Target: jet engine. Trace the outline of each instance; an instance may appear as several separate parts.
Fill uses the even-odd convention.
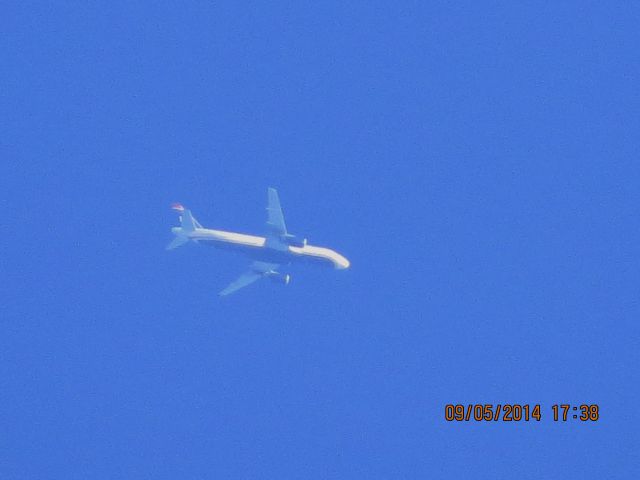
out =
[[[283,274],[279,272],[273,271],[272,271],[265,274],[268,278],[274,282],[279,283],[286,285],[290,284],[291,276],[288,274]]]

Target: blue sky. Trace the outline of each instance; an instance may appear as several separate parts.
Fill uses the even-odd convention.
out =
[[[339,2],[194,2],[187,4],[84,3],[3,5],[2,12],[0,187],[4,221],[0,271],[0,477],[4,479],[147,478],[632,478],[638,467],[638,227],[639,35],[640,9],[630,3],[568,2],[513,4],[506,2]],[[176,219],[167,206],[176,200],[188,206],[205,226],[257,234],[263,231],[267,186],[279,188],[289,230],[344,253],[353,264],[346,272],[292,266],[293,282],[286,288],[265,281],[221,302],[215,294],[247,266],[244,258],[197,246],[164,252]],[[449,403],[529,403],[543,406],[541,423],[445,423],[444,406]],[[552,422],[551,404],[599,403],[602,417],[597,423]]]

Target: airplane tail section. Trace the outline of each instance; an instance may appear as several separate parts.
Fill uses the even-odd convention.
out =
[[[175,203],[170,207],[180,214],[180,227],[173,228],[172,231],[176,236],[166,247],[168,251],[188,243],[190,239],[189,236],[197,229],[202,227],[200,223],[193,217],[190,210],[186,209],[180,204]]]
[[[192,215],[190,210],[184,209],[181,215],[180,222],[181,220],[181,226],[183,233],[189,233],[194,232],[198,225],[199,225],[195,219]]]
[[[187,243],[188,243],[189,239],[184,236],[178,235],[166,246],[166,250],[172,250]]]

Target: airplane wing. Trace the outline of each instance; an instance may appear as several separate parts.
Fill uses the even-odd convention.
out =
[[[277,264],[256,261],[251,264],[250,271],[243,274],[226,287],[226,288],[219,292],[219,296],[225,296],[233,293],[240,289],[249,285],[264,277],[267,273],[272,271],[280,265]]]
[[[279,199],[277,190],[273,188],[268,188],[268,204],[267,208],[268,216],[267,225],[269,229],[274,235],[281,236],[286,235],[287,233],[285,222]]]
[[[219,296],[225,296],[235,292],[240,289],[249,285],[262,278],[263,275],[259,273],[251,271],[243,274],[224,289],[219,292]]]

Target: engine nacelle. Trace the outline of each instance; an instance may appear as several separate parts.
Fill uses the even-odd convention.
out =
[[[278,272],[274,271],[272,271],[265,274],[271,281],[282,284],[287,285],[289,284],[291,280],[291,276],[288,274],[282,274]]]
[[[283,236],[283,239],[288,245],[296,247],[301,248],[305,247],[307,243],[307,239],[305,238],[301,238],[294,235],[288,234]]]

